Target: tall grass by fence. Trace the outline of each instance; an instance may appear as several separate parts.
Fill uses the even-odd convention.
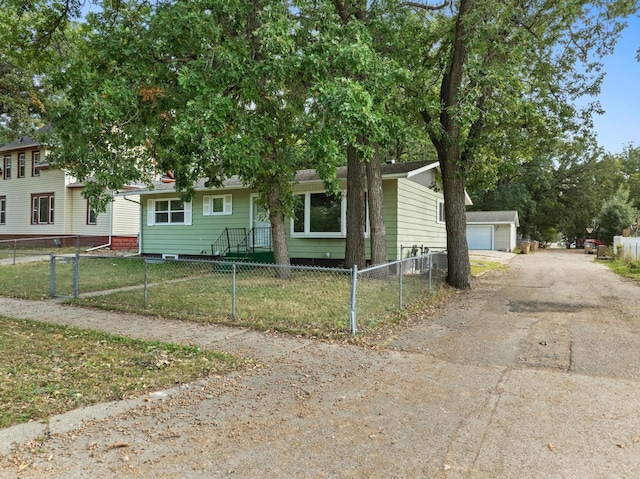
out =
[[[621,257],[630,260],[636,261],[640,260],[640,237],[632,237],[614,236],[614,252]]]
[[[76,298],[79,303],[114,310],[136,313],[154,314],[182,319],[284,331],[308,335],[324,335],[347,331],[353,334],[376,325],[413,302],[425,297],[443,284],[446,276],[446,252],[432,253],[361,270],[218,261],[79,255],[62,256],[51,255],[49,266],[50,295]]]

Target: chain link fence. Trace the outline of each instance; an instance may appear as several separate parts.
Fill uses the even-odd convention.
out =
[[[96,243],[96,237],[90,236],[68,235],[70,236],[53,236],[21,238],[8,239],[0,240],[0,260],[1,264],[15,264],[34,260],[34,258],[46,259],[51,254],[79,254],[82,248],[88,251],[100,245]]]
[[[287,266],[259,263],[131,257],[105,257],[89,255],[50,256],[50,295],[76,298],[82,303],[121,311],[150,313],[173,318],[297,333],[309,336],[349,332],[353,334],[376,325],[391,314],[428,295],[443,285],[446,277],[446,252],[427,254],[360,270],[303,266]]]

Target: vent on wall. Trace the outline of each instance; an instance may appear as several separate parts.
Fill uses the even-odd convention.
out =
[[[179,255],[177,254],[162,254],[162,259],[173,259],[177,260],[179,257]]]

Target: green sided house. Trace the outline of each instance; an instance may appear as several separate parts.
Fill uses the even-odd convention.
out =
[[[142,206],[141,215],[140,254],[150,256],[160,256],[173,258],[188,257],[240,258],[249,261],[272,262],[270,226],[266,212],[258,203],[257,191],[247,187],[235,176],[225,181],[221,189],[204,188],[204,180],[196,184],[196,194],[191,202],[182,202],[170,180],[156,184],[154,189],[139,192]],[[412,255],[412,247],[438,249],[446,249],[443,194],[438,184],[438,162],[394,163],[382,165],[383,194],[388,260],[395,260]],[[292,264],[330,265],[344,260],[346,231],[346,167],[338,169],[338,175],[343,191],[342,197],[331,197],[325,193],[322,181],[314,170],[302,170],[297,173],[294,190],[300,197],[300,205],[294,218],[287,218],[285,222],[289,250]]]

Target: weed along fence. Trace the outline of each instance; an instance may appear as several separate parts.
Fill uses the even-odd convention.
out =
[[[131,257],[110,257],[77,255],[63,256],[50,255],[50,295],[74,298],[81,304],[133,313],[151,314],[193,321],[251,327],[258,329],[283,331],[310,336],[349,332],[353,334],[384,321],[390,315],[427,296],[443,284],[446,274],[446,252],[428,254],[365,269],[347,269],[204,260],[192,260]]]

